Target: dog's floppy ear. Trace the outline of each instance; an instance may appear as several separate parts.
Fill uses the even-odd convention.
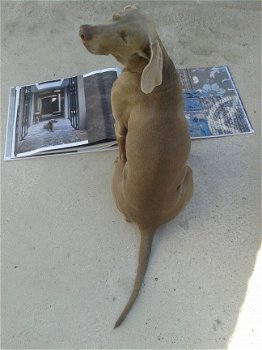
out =
[[[156,86],[161,85],[162,83],[162,79],[163,57],[162,50],[158,41],[157,37],[153,43],[151,39],[149,40],[150,44],[150,57],[149,62],[145,68],[144,69],[141,76],[141,89],[143,93],[148,94],[152,92]]]

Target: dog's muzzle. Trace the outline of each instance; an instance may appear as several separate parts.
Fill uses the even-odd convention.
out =
[[[86,24],[80,26],[79,35],[82,40],[82,41],[86,42],[91,40],[93,38],[95,31],[93,26]]]

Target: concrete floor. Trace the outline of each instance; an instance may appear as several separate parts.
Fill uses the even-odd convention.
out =
[[[73,349],[102,348],[115,349],[126,348],[211,349],[232,348],[231,338],[236,334],[242,309],[245,302],[249,280],[253,273],[260,242],[260,136],[261,100],[260,79],[261,47],[259,2],[206,2],[140,1],[140,6],[155,20],[161,38],[178,68],[227,64],[230,68],[254,128],[255,134],[193,142],[189,161],[194,171],[195,193],[190,205],[172,222],[159,229],[155,239],[150,263],[142,291],[131,313],[120,328],[113,330],[113,326],[129,295],[135,274],[139,237],[135,226],[126,223],[114,205],[110,190],[110,184],[116,151],[8,162],[2,162],[2,349]],[[2,25],[2,63],[1,96],[2,147],[4,143],[9,87],[18,84],[26,84],[85,73],[98,68],[116,67],[114,58],[87,54],[78,37],[79,24],[103,22],[114,11],[131,2],[111,1],[50,1],[1,1]],[[258,326],[259,306],[251,299],[247,305],[249,317],[241,320],[244,331],[234,344],[240,344],[237,348],[254,349],[261,336]]]

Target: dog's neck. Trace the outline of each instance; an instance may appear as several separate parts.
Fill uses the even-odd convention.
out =
[[[174,88],[177,89],[177,88],[180,83],[179,77],[177,71],[173,62],[169,56],[168,55],[161,41],[159,40],[160,45],[162,50],[163,58],[162,82],[162,84],[155,87],[153,91],[153,92],[157,93]]]
[[[137,54],[135,54],[123,68],[123,71],[126,71],[130,73],[135,73],[142,74],[142,72],[145,67],[148,63],[148,60],[142,57],[141,57]]]

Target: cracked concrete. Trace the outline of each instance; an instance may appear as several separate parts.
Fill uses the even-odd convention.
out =
[[[260,2],[208,1],[136,1],[156,23],[160,37],[178,68],[228,64],[256,133],[250,135],[194,141],[189,161],[194,171],[195,193],[188,207],[173,221],[159,229],[155,239],[149,267],[141,293],[131,313],[119,329],[113,331],[113,326],[129,295],[135,274],[139,237],[134,225],[127,224],[115,207],[110,190],[110,183],[116,151],[7,162],[2,162],[2,349],[79,349],[96,348],[121,349],[126,348],[211,349],[232,348],[231,338],[236,334],[243,305],[248,305],[249,317],[244,318],[244,332],[235,344],[254,350],[260,335],[258,327],[259,305],[246,302],[248,283],[255,267],[256,256],[260,246],[260,182],[261,56]],[[4,144],[9,86],[82,74],[97,69],[117,66],[113,58],[88,54],[78,38],[79,24],[105,21],[113,12],[133,1],[1,1],[2,49],[1,107],[2,135],[2,148]]]

